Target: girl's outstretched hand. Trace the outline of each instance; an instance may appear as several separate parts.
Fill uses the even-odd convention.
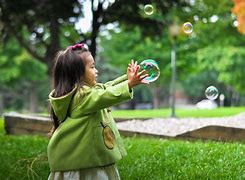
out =
[[[131,63],[129,64],[127,69],[128,83],[129,88],[131,88],[140,84],[149,84],[149,82],[143,80],[148,76],[148,74],[144,74],[145,72],[145,70],[139,71],[140,67],[141,66],[137,65],[137,61],[131,60]]]

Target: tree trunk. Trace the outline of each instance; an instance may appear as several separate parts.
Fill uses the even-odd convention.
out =
[[[161,88],[156,86],[155,86],[150,89],[152,96],[152,104],[154,109],[159,108],[160,102],[160,98]]]
[[[136,103],[134,99],[133,99],[129,101],[130,108],[131,110],[135,110],[136,108]]]
[[[103,2],[100,2],[99,0],[98,5],[96,10],[94,6],[94,1],[92,0],[91,3],[92,8],[93,6],[92,12],[93,16],[92,25],[92,31],[90,39],[91,39],[90,51],[93,57],[95,58],[96,56],[96,40],[99,30],[100,27],[102,23],[103,19],[102,12],[103,14]]]
[[[0,117],[2,115],[4,107],[3,98],[3,94],[0,94]]]
[[[29,99],[30,98],[29,102],[30,108],[29,106],[29,111],[32,113],[36,113],[38,110],[38,98],[37,87],[35,82],[33,82],[31,88],[29,89],[31,90],[30,93]]]
[[[53,62],[55,61],[53,61],[56,54],[60,49],[60,41],[59,37],[60,31],[60,26],[55,17],[51,15],[50,26],[50,31],[51,37],[50,35],[51,41],[50,39],[51,44],[48,45],[47,50],[45,56],[46,63],[48,68],[48,74],[50,78],[52,76],[52,72]]]

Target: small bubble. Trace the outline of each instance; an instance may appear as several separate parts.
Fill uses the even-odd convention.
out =
[[[183,29],[184,33],[189,34],[191,34],[193,31],[193,27],[191,23],[189,22],[187,22],[183,24]]]
[[[154,9],[152,5],[151,4],[147,4],[144,6],[144,10],[145,14],[150,15],[152,15],[154,11]]]
[[[218,96],[219,94],[217,88],[213,86],[209,86],[205,91],[205,96],[210,100],[215,100]]]

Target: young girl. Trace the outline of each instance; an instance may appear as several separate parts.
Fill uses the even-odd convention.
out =
[[[49,180],[68,179],[115,180],[120,179],[118,171],[115,163],[126,154],[121,137],[109,109],[107,109],[111,106],[126,100],[132,99],[133,95],[132,88],[137,85],[148,83],[143,80],[147,75],[143,71],[139,72],[139,67],[136,62],[132,61],[129,65],[127,70],[127,74],[104,84],[97,83],[96,80],[98,73],[92,56],[88,50],[84,47],[84,44],[76,44],[57,54],[56,61],[54,67],[54,90],[50,93],[49,98],[51,106],[51,115],[53,122],[53,129],[52,136],[48,145],[48,159],[51,171],[49,176]]]

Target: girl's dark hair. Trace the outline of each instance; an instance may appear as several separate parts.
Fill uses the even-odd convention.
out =
[[[85,52],[90,52],[85,48],[80,48],[74,49],[70,47],[69,46],[66,50],[58,52],[55,59],[55,63],[53,69],[53,85],[54,93],[51,95],[54,97],[59,97],[64,95],[68,93],[74,88],[75,84],[80,85],[80,80],[82,75],[83,76],[85,72]],[[51,106],[50,115],[53,123],[53,127],[51,131],[51,135],[52,135],[59,125],[59,121],[57,117],[54,112],[53,108]]]

